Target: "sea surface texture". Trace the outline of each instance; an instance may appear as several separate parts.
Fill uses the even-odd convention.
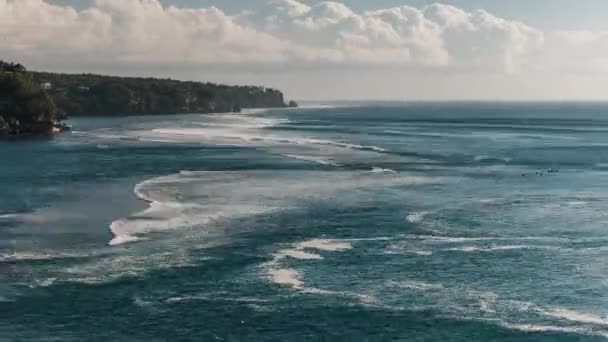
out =
[[[421,103],[405,105],[376,105],[257,111],[235,114],[73,119],[74,131],[51,140],[0,142],[0,341],[607,341],[608,333],[608,105],[588,104]]]

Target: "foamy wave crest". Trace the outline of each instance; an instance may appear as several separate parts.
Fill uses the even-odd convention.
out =
[[[449,179],[393,174],[371,175],[359,172],[254,171],[208,172],[183,171],[177,174],[152,179],[142,182],[135,186],[134,193],[141,199],[149,203],[149,208],[130,217],[116,220],[109,227],[114,236],[110,244],[117,245],[139,240],[146,234],[150,233],[172,231],[185,228],[207,228],[218,222],[241,217],[268,213],[272,211],[293,208],[303,197],[307,200],[328,198],[336,192],[353,189],[373,189],[379,186],[426,185],[446,182]],[[297,177],[298,181],[293,183],[293,177]]]
[[[43,208],[32,212],[18,213],[11,213],[0,215],[0,220],[14,220],[19,222],[38,225],[39,224],[45,224],[62,221],[69,217],[70,218],[84,218],[81,214],[73,212],[60,210],[51,208]]]
[[[303,289],[303,281],[299,278],[301,277],[299,272],[293,269],[289,268],[269,267],[266,271],[268,275],[272,282],[279,285],[288,286],[297,289]]]
[[[348,241],[329,239],[313,239],[293,244],[290,248],[279,250],[272,260],[262,265],[262,268],[266,278],[276,284],[304,291],[312,290],[306,288],[301,278],[301,274],[296,270],[282,265],[284,259],[289,258],[304,260],[323,260],[322,256],[314,253],[306,252],[306,250],[314,250],[330,252],[342,252],[352,248],[352,244]],[[316,291],[319,289],[312,289]]]
[[[261,134],[253,134],[249,132],[236,130],[232,128],[163,128],[152,130],[152,133],[160,134],[161,136],[195,138],[199,138],[218,141],[231,142],[240,142],[258,144],[291,145],[320,145],[333,146],[357,150],[379,152],[386,152],[386,149],[376,146],[361,145],[324,139],[302,137]]]
[[[300,155],[290,154],[285,154],[284,156],[288,158],[300,160],[313,162],[324,165],[339,166],[341,166],[339,164],[329,160],[315,156]]]
[[[578,311],[570,309],[560,308],[553,308],[555,309],[540,310],[541,313],[547,316],[559,319],[567,320],[572,322],[583,323],[587,324],[608,326],[608,317],[592,313]]]
[[[154,232],[160,232],[188,227],[203,226],[222,219],[235,216],[259,214],[271,209],[253,205],[243,204],[231,204],[227,203],[203,205],[195,203],[178,202],[181,197],[178,191],[175,199],[176,192],[174,188],[187,187],[191,182],[190,176],[195,174],[181,173],[180,174],[147,180],[135,186],[134,192],[139,198],[149,203],[149,208],[129,218],[117,220],[111,223],[110,230],[115,237],[108,243],[112,246],[141,240],[141,235]]]
[[[387,282],[387,286],[391,287],[395,287],[399,288],[417,290],[421,291],[440,290],[445,290],[445,287],[441,284],[437,284],[418,281],[409,280],[407,281],[391,281]]]
[[[352,249],[352,244],[347,241],[336,240],[330,239],[315,239],[303,242],[302,242],[295,245],[297,249],[314,249],[324,251],[344,251]]]
[[[571,327],[567,327],[547,325],[529,324],[515,324],[503,323],[502,325],[507,328],[512,329],[519,330],[525,332],[552,332],[573,333],[578,334],[582,333],[585,334],[589,331],[583,328]]]
[[[426,211],[422,211],[418,212],[414,212],[407,215],[406,220],[411,223],[415,224],[417,223],[421,223],[429,213]]]
[[[352,248],[351,242],[325,239],[314,239],[312,240],[306,241],[295,244],[290,248],[281,250],[276,254],[279,260],[287,257],[304,260],[320,260],[324,258],[321,255],[308,252],[305,250],[336,251],[340,252],[348,250]]]
[[[391,169],[378,167],[372,167],[374,168],[370,171],[373,173],[395,173],[396,171]]]
[[[509,163],[513,160],[511,158],[505,157],[493,157],[482,155],[483,156],[478,156],[474,158],[475,161],[480,162],[500,162]]]
[[[337,291],[327,290],[316,288],[303,288],[302,291],[304,293],[319,295],[332,296],[345,297],[357,300],[361,303],[370,305],[378,303],[378,299],[375,296],[367,294],[363,294],[350,291]]]
[[[522,245],[506,245],[502,246],[482,247],[470,246],[466,246],[446,249],[449,251],[452,251],[468,253],[479,252],[483,252],[506,251],[516,250],[535,249],[543,248],[539,246]]]
[[[57,259],[68,258],[72,258],[79,257],[79,255],[63,253],[52,254],[50,253],[21,252],[16,252],[11,254],[0,254],[0,263],[7,263],[23,261],[40,261]]]
[[[506,328],[530,333],[541,333],[546,332],[575,334],[591,336],[608,337],[608,331],[603,330],[599,330],[588,328],[583,327],[561,326],[552,325],[532,324],[515,324],[503,322],[500,325]]]
[[[489,241],[505,241],[509,242],[518,241],[528,241],[552,243],[560,243],[585,242],[586,240],[544,236],[515,236],[511,237],[501,236],[489,236],[467,237],[450,236],[440,235],[421,235],[405,234],[400,236],[401,238],[409,240],[417,240],[432,243],[443,243],[447,244],[452,243],[471,243]],[[590,241],[598,241],[596,239]],[[546,246],[549,248],[552,246]]]

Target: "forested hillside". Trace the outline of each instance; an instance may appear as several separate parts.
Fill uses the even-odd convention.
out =
[[[186,82],[167,79],[141,78],[130,78],[94,75],[90,74],[61,74],[41,72],[34,72],[34,78],[50,95],[61,112],[71,116],[125,115],[146,114],[206,113],[215,112],[237,112],[244,108],[273,108],[286,106],[282,93],[274,89],[250,86],[229,86],[210,83]]]

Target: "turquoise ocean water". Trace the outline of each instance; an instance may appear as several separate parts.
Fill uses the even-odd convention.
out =
[[[315,107],[290,110],[252,111],[238,114],[72,119],[75,131],[50,140],[0,142],[0,341],[606,341],[608,335],[608,104],[419,103],[406,105],[366,105],[347,107]]]

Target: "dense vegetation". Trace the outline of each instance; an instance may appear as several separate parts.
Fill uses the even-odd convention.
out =
[[[33,77],[50,95],[62,113],[72,116],[156,114],[237,112],[244,108],[286,107],[281,91],[261,87],[243,86],[228,86],[209,83],[185,82],[167,79],[113,77],[88,74],[59,74],[40,72],[35,72]]]
[[[202,113],[219,112],[238,112],[243,108],[272,108],[298,105],[292,101],[286,106],[282,93],[278,90],[261,87],[247,86],[229,86],[210,83],[186,82],[165,79],[116,77],[87,74],[63,74],[40,72],[30,72],[20,65],[0,61],[0,135],[12,135],[49,133],[61,127],[55,122],[67,116],[83,116],[153,114]]]
[[[47,134],[52,132],[55,126],[56,114],[56,107],[54,103],[47,93],[39,87],[38,83],[28,71],[22,66],[18,64],[6,63],[0,61],[0,136],[12,135],[35,134]]]

